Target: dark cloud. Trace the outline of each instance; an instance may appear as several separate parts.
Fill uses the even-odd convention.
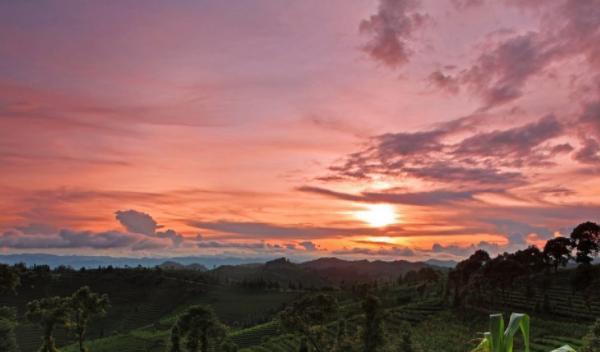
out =
[[[298,243],[298,245],[299,245],[305,249],[307,251],[317,251],[318,249],[318,245],[311,241],[303,241]]]
[[[124,211],[116,211],[116,218],[129,232],[145,234],[149,236],[153,236],[158,228],[158,225],[154,219],[149,215],[145,213],[132,210],[128,210]]]
[[[0,247],[16,249],[56,249],[79,248],[105,249],[128,248],[134,250],[143,250],[165,248],[169,245],[160,239],[153,239],[141,234],[126,233],[111,231],[95,233],[90,231],[76,231],[64,229],[57,233],[51,234],[29,234],[15,230],[9,230],[0,235]]]
[[[344,200],[373,203],[386,203],[416,205],[432,205],[473,200],[474,192],[462,191],[436,190],[425,192],[405,192],[401,193],[389,192],[364,192],[359,195],[355,195],[346,193],[332,191],[327,189],[316,187],[305,186],[297,188],[299,191],[317,194],[333,198]]]
[[[274,224],[257,222],[242,222],[221,220],[212,222],[192,221],[188,223],[191,226],[206,230],[210,230],[243,237],[257,237],[300,238],[319,238],[335,236],[343,236],[367,234],[377,233],[377,229],[367,228],[343,228],[315,227],[307,225],[283,226]]]
[[[485,1],[486,0],[451,0],[452,4],[458,9],[461,10],[473,7],[477,7],[483,5]]]
[[[510,38],[500,43],[491,51],[486,50],[477,60],[475,64],[461,75],[461,82],[469,87],[472,92],[482,97],[486,109],[514,100],[523,94],[522,90],[528,78],[538,73],[551,61],[554,51],[546,46],[543,39],[538,33],[532,32]]]
[[[574,154],[574,159],[580,162],[588,164],[596,164],[600,163],[600,143],[595,139],[591,138],[583,139],[583,144],[581,148]]]
[[[184,240],[183,236],[170,229],[165,231],[157,232],[157,230],[163,226],[158,225],[156,221],[148,214],[134,210],[127,210],[125,211],[116,211],[116,218],[129,232],[143,234],[150,237],[167,238],[171,240],[174,246],[179,246]]]
[[[264,242],[254,242],[250,243],[236,242],[212,241],[201,241],[197,243],[197,248],[223,248],[246,249],[251,249],[253,250],[266,249],[268,245]]]
[[[592,70],[596,70],[600,65],[600,32],[600,0],[577,0],[555,1],[529,0],[507,0],[508,4],[527,9],[534,9],[540,16],[542,25],[538,30],[514,35],[501,41],[484,43],[485,50],[475,61],[471,67],[463,71],[459,78],[460,82],[470,88],[472,93],[480,97],[484,103],[483,110],[513,101],[523,96],[523,89],[530,79],[539,75],[551,64],[562,60],[583,56]]]
[[[465,139],[457,145],[452,154],[461,158],[468,157],[485,158],[494,157],[502,163],[508,161],[512,164],[526,160],[532,162],[531,157],[538,159],[538,156],[531,152],[534,148],[549,140],[559,136],[564,132],[562,124],[553,116],[548,116],[537,121],[518,127],[490,132],[477,134]]]
[[[332,254],[337,255],[353,255],[376,256],[411,257],[415,255],[415,253],[412,249],[404,247],[381,248],[377,249],[367,248],[356,247],[352,248],[346,248],[339,250],[333,251]]]
[[[525,185],[527,181],[520,169],[532,166],[552,166],[554,156],[572,151],[573,147],[569,143],[553,144],[554,139],[567,135],[568,131],[555,116],[550,115],[533,122],[507,129],[478,132],[477,124],[470,119],[458,119],[436,127],[428,131],[408,133],[390,133],[375,137],[367,147],[361,151],[351,154],[341,163],[328,169],[339,179],[369,179],[376,175],[383,175],[395,177],[410,177],[452,185],[460,184],[460,191],[467,189],[494,188]],[[469,194],[443,191],[429,194],[364,194],[358,195],[336,194],[329,191],[312,189],[313,192],[343,199],[361,201],[391,201],[414,203],[419,203],[419,198],[432,199],[437,196],[442,202],[453,197],[467,199]]]
[[[482,249],[493,255],[499,254],[506,249],[505,247],[497,244],[491,243],[485,241],[481,241],[481,242],[467,246],[447,245],[442,245],[438,243],[435,243],[432,245],[431,252],[438,254],[450,254],[457,257],[466,257],[470,255],[478,249]]]
[[[440,71],[433,71],[428,78],[428,81],[434,86],[445,92],[452,94],[457,94],[460,89],[460,83],[455,77],[445,74]]]
[[[380,0],[377,14],[370,16],[370,18],[362,21],[359,27],[360,32],[370,36],[370,40],[363,46],[363,50],[369,54],[372,58],[391,68],[396,68],[407,63],[412,52],[409,42],[412,37],[414,31],[423,26],[427,19],[427,15],[416,11],[421,3],[417,0]]]

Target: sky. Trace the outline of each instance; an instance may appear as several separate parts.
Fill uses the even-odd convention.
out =
[[[218,255],[222,256],[311,258],[324,256],[394,260],[461,259],[480,247],[495,254],[544,243],[555,236],[566,235],[580,222],[600,219],[600,0],[469,0],[143,1],[63,1],[0,1],[0,253],[39,253],[134,256]]]

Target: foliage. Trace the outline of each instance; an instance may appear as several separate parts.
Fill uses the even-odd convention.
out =
[[[586,222],[577,226],[571,233],[571,239],[573,247],[577,250],[576,257],[576,262],[583,264],[590,264],[595,256],[600,252],[600,227],[598,224],[591,222]]]
[[[171,351],[180,351],[182,350],[179,344],[180,338],[185,338],[185,343],[186,351],[191,352],[208,352],[212,346],[219,346],[226,335],[226,328],[219,320],[211,307],[200,305],[189,307],[186,312],[179,317],[176,323],[176,328],[171,329]]]
[[[55,327],[59,325],[67,325],[69,320],[69,299],[58,297],[51,297],[32,301],[27,306],[26,316],[29,321],[38,325],[43,329],[43,342],[39,352],[57,352],[53,335]]]
[[[87,327],[90,319],[95,316],[104,316],[109,306],[109,300],[106,294],[102,295],[92,292],[88,286],[84,286],[77,290],[68,300],[69,318],[69,325],[75,332],[79,347],[80,352],[86,352],[87,350],[84,346],[84,340]]]
[[[563,237],[557,237],[547,241],[545,245],[543,253],[547,257],[548,261],[554,268],[555,272],[557,271],[559,266],[565,266],[571,258],[571,243],[570,239]]]
[[[363,336],[364,352],[378,352],[386,343],[383,316],[383,311],[381,306],[381,302],[377,296],[371,294],[366,297],[362,304],[362,307],[365,313],[365,326],[363,332]]]
[[[513,352],[515,334],[520,330],[522,336],[525,352],[530,352],[530,320],[529,315],[517,313],[512,313],[508,325],[505,327],[503,316],[500,314],[494,314],[490,315],[490,331],[485,333],[481,343],[471,352]],[[568,346],[564,346],[551,352],[574,352],[574,350]]]
[[[16,287],[20,284],[20,279],[17,272],[9,266],[4,264],[0,264],[0,294],[10,293],[15,291]]]
[[[595,323],[591,328],[588,334],[584,337],[581,352],[600,352],[600,319],[597,319]]]
[[[294,302],[283,310],[279,316],[282,327],[287,331],[301,335],[318,352],[328,351],[326,342],[322,341],[326,328],[326,324],[330,322],[336,318],[338,313],[338,304],[336,299],[332,296],[327,294],[320,293],[305,296]]]
[[[17,352],[17,346],[16,339],[14,331],[15,325],[16,314],[14,310],[6,307],[0,307],[0,351],[7,352]]]

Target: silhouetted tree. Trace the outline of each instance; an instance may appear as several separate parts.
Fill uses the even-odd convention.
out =
[[[525,274],[526,274],[527,270],[524,266],[509,255],[500,255],[487,263],[484,269],[485,278],[489,285],[494,289],[499,289],[503,299],[503,303],[506,304],[507,292],[512,286],[516,278]]]
[[[171,340],[172,344],[171,351],[180,351],[181,347],[178,344],[180,338],[185,336],[185,344],[187,352],[208,352],[211,346],[219,346],[226,334],[226,329],[220,322],[214,312],[210,307],[198,305],[190,307],[185,313],[178,318],[176,325],[177,329],[173,328],[171,331],[172,335]]]
[[[547,241],[543,252],[546,258],[548,258],[550,264],[554,267],[554,271],[557,272],[559,266],[566,266],[571,257],[571,242],[568,238],[562,237],[557,237]]]
[[[0,294],[4,294],[14,292],[16,288],[20,283],[20,279],[18,273],[14,269],[9,266],[4,264],[0,264]]]
[[[330,351],[327,346],[323,346],[322,336],[325,332],[326,324],[336,318],[338,313],[338,307],[337,300],[328,294],[320,293],[305,296],[286,307],[280,314],[279,319],[283,328],[288,331],[299,334],[318,352]]]
[[[449,274],[449,283],[454,289],[454,305],[458,306],[462,304],[462,301],[467,291],[467,287],[473,284],[472,278],[490,261],[490,256],[485,250],[478,250],[468,258],[458,263],[454,269]]]
[[[70,297],[68,306],[70,315],[70,324],[74,331],[77,339],[80,352],[88,351],[84,346],[85,334],[89,321],[92,317],[105,315],[109,305],[109,300],[107,295],[102,295],[92,292],[88,286],[84,286],[79,289]]]
[[[362,303],[362,307],[365,313],[365,326],[363,332],[363,341],[364,345],[363,352],[377,352],[386,344],[384,326],[384,313],[381,306],[381,302],[377,296],[373,295],[368,295]]]
[[[523,250],[518,250],[512,255],[513,259],[522,264],[528,271],[531,274],[539,272],[543,270],[545,266],[545,260],[544,253],[535,246],[530,246]]]
[[[576,262],[583,264],[590,264],[593,260],[600,250],[600,227],[598,224],[591,222],[586,222],[579,225],[572,231],[571,236],[572,245],[576,250]]]
[[[58,351],[55,346],[55,343],[53,335],[55,327],[61,325],[66,325],[69,317],[69,307],[68,309],[69,300],[61,297],[51,297],[32,301],[27,304],[26,318],[31,322],[40,326],[43,330],[43,342],[39,352],[54,352]]]

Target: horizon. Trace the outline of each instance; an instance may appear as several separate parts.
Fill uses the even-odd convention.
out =
[[[549,2],[534,0],[386,0],[285,2],[266,0],[245,3],[182,1],[171,2],[149,1],[142,6],[122,1],[52,3],[0,2],[0,141],[0,255],[37,254],[126,258],[210,257],[215,258],[337,258],[347,260],[460,261],[480,248],[495,256],[534,245],[542,249],[547,240],[568,234],[580,223],[600,220],[600,4],[598,0],[564,0]]]

